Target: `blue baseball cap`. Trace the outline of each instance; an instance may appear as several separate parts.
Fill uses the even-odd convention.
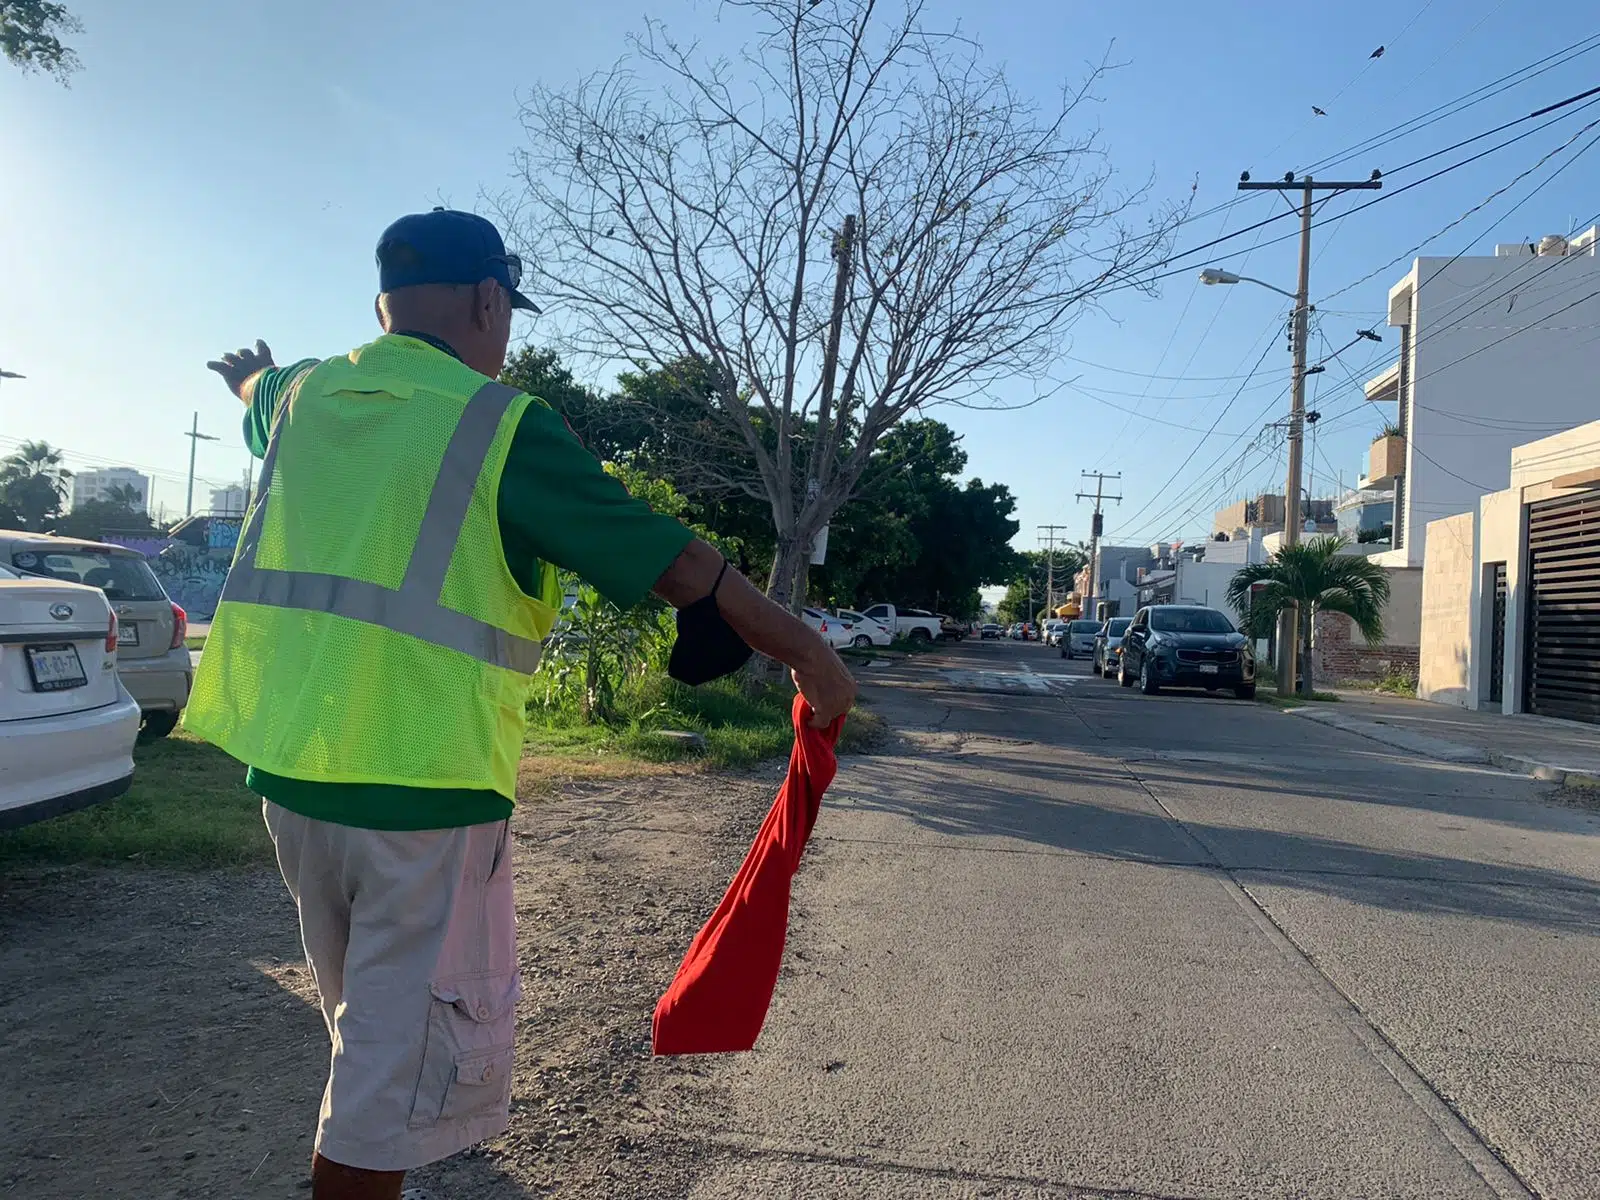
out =
[[[376,253],[382,292],[426,284],[474,284],[491,277],[508,290],[513,308],[539,313],[541,309],[517,290],[522,279],[522,262],[518,256],[507,252],[501,234],[489,220],[472,213],[435,207],[431,212],[406,215],[393,222],[380,237]]]

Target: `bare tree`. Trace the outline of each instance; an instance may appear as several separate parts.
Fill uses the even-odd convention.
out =
[[[720,21],[749,31],[746,51],[736,60],[712,59],[650,22],[618,65],[566,91],[540,85],[521,112],[528,141],[518,156],[523,189],[504,206],[537,288],[563,330],[568,350],[598,366],[702,363],[695,386],[676,399],[680,448],[707,490],[740,491],[770,504],[777,541],[768,594],[792,607],[813,539],[851,494],[879,437],[908,413],[938,402],[990,407],[996,384],[1039,386],[1073,319],[1110,286],[1124,286],[1167,246],[1179,214],[1164,206],[1142,217],[1150,183],[1120,189],[1094,130],[1076,129],[1104,63],[1047,109],[1017,95],[968,38],[924,26],[922,0],[906,0],[892,15],[879,0],[722,0]],[[842,320],[829,336],[841,271]],[[683,437],[682,403],[697,413]]]

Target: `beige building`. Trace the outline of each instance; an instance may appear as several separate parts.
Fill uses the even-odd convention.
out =
[[[1600,724],[1600,420],[1512,449],[1509,488],[1482,496],[1471,511],[1429,523],[1423,567],[1419,697],[1472,709],[1526,712]]]
[[[1251,530],[1276,531],[1284,529],[1285,513],[1285,500],[1281,494],[1264,493],[1253,498],[1244,499],[1214,513],[1212,533],[1213,540],[1220,534],[1232,540],[1244,539]],[[1304,507],[1310,510],[1305,514],[1316,525],[1316,532],[1324,533],[1333,532],[1337,526],[1332,499],[1310,500]]]

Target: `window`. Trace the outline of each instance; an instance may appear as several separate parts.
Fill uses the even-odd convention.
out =
[[[1109,621],[1107,632],[1109,637],[1120,637],[1124,635],[1131,623],[1131,619],[1127,618],[1117,618]]]
[[[1233,625],[1226,616],[1217,610],[1202,608],[1161,607],[1150,612],[1150,626],[1157,631],[1210,634],[1222,634],[1235,632]]]
[[[1069,631],[1073,634],[1089,634],[1098,632],[1100,628],[1100,623],[1090,620],[1075,620],[1070,623]]]
[[[110,554],[78,549],[57,550],[40,548],[31,550],[17,550],[12,557],[12,566],[23,574],[98,587],[113,601],[155,601],[167,599],[160,584],[144,559],[133,554]]]

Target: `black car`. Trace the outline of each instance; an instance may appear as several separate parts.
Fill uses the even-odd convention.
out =
[[[1131,687],[1136,679],[1145,695],[1154,695],[1164,686],[1205,688],[1208,692],[1230,687],[1240,699],[1253,699],[1256,691],[1254,655],[1249,641],[1222,612],[1208,607],[1184,605],[1154,605],[1138,610],[1124,636],[1117,677],[1122,686]]]

